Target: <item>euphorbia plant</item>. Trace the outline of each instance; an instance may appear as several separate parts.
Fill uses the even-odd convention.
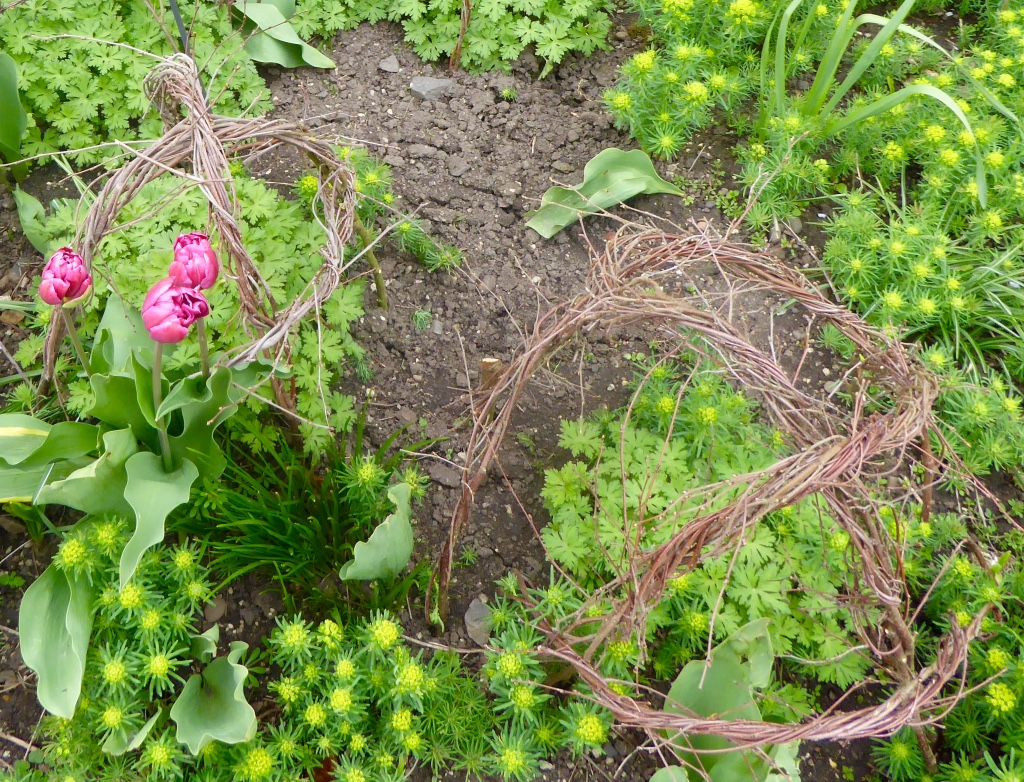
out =
[[[229,367],[204,360],[201,372],[163,371],[161,358],[209,314],[209,306],[200,290],[215,283],[219,265],[206,237],[195,233],[178,239],[169,278],[158,282],[147,295],[142,314],[111,295],[93,340],[91,353],[87,358],[69,317],[66,322],[87,373],[94,399],[86,415],[97,422],[65,421],[53,425],[24,414],[0,414],[0,502],[34,505],[62,504],[87,514],[78,524],[89,524],[95,517],[114,515],[135,522],[130,535],[119,555],[118,578],[121,591],[129,584],[146,551],[163,540],[166,515],[188,500],[195,478],[217,479],[226,462],[214,438],[214,430],[233,414],[243,393],[266,378],[270,371],[262,366]],[[92,586],[82,575],[53,565],[27,591],[22,605],[21,628],[24,661],[38,674],[40,702],[53,714],[72,717],[80,691],[92,620]],[[64,247],[46,264],[39,297],[66,312],[91,291],[91,279],[80,256]],[[27,638],[46,639],[36,644],[25,644]]]

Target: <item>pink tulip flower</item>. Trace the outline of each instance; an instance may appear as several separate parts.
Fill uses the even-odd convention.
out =
[[[215,283],[219,272],[219,263],[206,234],[196,232],[179,236],[174,242],[174,259],[169,268],[169,276],[176,286],[200,289],[208,289]]]
[[[52,305],[74,306],[90,294],[93,286],[93,280],[87,269],[83,257],[67,247],[62,247],[53,254],[44,268],[38,294],[45,303]]]
[[[153,340],[163,344],[173,344],[181,342],[187,336],[190,327],[195,321],[208,315],[211,310],[204,296],[198,289],[176,285],[174,280],[168,277],[155,284],[148,293],[142,306],[142,317],[144,324]]]

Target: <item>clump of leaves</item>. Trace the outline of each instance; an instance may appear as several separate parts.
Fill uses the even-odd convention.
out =
[[[411,499],[422,499],[426,480],[415,466],[402,464],[407,452],[426,448],[432,441],[408,443],[406,449],[395,447],[402,433],[401,429],[375,450],[367,450],[363,433],[366,407],[360,414],[350,413],[354,426],[343,426],[337,442],[328,447],[320,459],[313,462],[281,437],[267,443],[237,428],[233,434],[239,442],[225,441],[229,462],[221,481],[205,484],[186,512],[171,520],[170,529],[205,538],[212,560],[211,569],[226,583],[254,570],[278,581],[283,596],[290,602],[297,590],[305,595],[325,586],[343,563],[352,559],[355,544],[366,540],[395,507],[387,492],[394,482],[408,483]]]
[[[473,6],[461,53],[461,66],[471,71],[507,70],[531,43],[544,64],[541,76],[547,75],[568,53],[575,52],[588,55],[597,49],[607,48],[606,40],[612,25],[606,0],[486,0]],[[456,47],[461,27],[462,4],[457,0],[430,2],[423,0],[300,0],[296,17],[299,34],[329,36],[339,29],[350,29],[365,21],[376,22],[386,19],[401,23],[407,40],[422,59],[432,61],[451,56]]]
[[[177,46],[165,32],[177,29],[169,5],[128,2],[95,3],[88,0],[29,0],[7,8],[0,16],[0,46],[17,64],[21,93],[31,119],[22,150],[26,156],[87,147],[104,142],[153,138],[161,132],[161,122],[143,92],[142,81],[156,62],[119,43],[161,56],[171,55]],[[203,65],[202,78],[217,111],[229,115],[270,109],[269,92],[243,49],[224,5],[203,0],[193,0],[183,9],[191,24],[191,46],[196,62]],[[112,154],[111,150],[93,149],[77,153],[73,158],[77,164],[92,164]]]
[[[546,470],[542,496],[553,520],[541,532],[549,554],[584,587],[603,585],[625,566],[637,546],[646,551],[663,543],[691,518],[727,504],[745,488],[741,485],[708,497],[694,491],[705,485],[766,468],[783,454],[781,437],[756,421],[754,404],[706,364],[692,367],[653,360],[638,367],[638,392],[629,418],[625,409],[578,421],[563,421],[561,443],[576,459],[560,468]],[[778,653],[815,661],[804,669],[821,680],[847,686],[862,677],[869,662],[856,651],[853,618],[834,598],[847,587],[849,536],[829,519],[824,502],[814,497],[768,516],[734,554],[706,558],[699,568],[670,582],[665,597],[650,619],[651,642],[655,642],[654,671],[660,677],[670,677],[695,655],[703,655],[712,632],[719,641],[754,619],[771,616],[771,643]]]

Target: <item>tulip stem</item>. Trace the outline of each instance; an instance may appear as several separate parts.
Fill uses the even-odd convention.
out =
[[[91,368],[82,344],[75,328],[74,322],[69,313],[65,308],[61,307],[60,310],[70,339],[87,376],[90,380],[92,376]]]
[[[201,362],[203,378],[208,381],[210,376],[209,351],[205,322],[203,318],[197,319],[197,334],[199,342],[201,354]]]
[[[163,343],[155,342],[152,378],[154,406],[154,417],[162,402],[162,372],[161,367],[162,363]],[[172,465],[169,441],[165,422],[162,417],[156,417],[156,424],[161,448],[164,471],[168,473],[172,472]]]

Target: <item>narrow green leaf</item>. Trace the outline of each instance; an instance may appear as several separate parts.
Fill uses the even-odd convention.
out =
[[[411,524],[410,489],[409,484],[401,483],[388,489],[388,497],[395,505],[395,511],[379,524],[367,541],[356,543],[352,560],[341,567],[339,577],[343,580],[372,580],[377,578],[394,576],[406,567],[413,552],[413,532]]]
[[[541,207],[533,213],[527,225],[545,238],[550,238],[583,215],[595,213],[622,202],[636,195],[662,193],[682,195],[681,191],[658,175],[649,157],[641,150],[624,151],[616,148],[611,148],[601,151],[584,168],[584,181],[575,188],[552,187],[543,195]]]
[[[120,588],[124,587],[133,575],[145,551],[161,542],[164,536],[164,525],[167,515],[178,506],[188,501],[192,484],[198,476],[198,470],[191,461],[184,459],[176,471],[169,473],[164,472],[161,457],[149,452],[140,452],[129,458],[125,465],[127,481],[124,491],[124,497],[135,513],[136,524],[134,532],[122,553],[119,566]]]
[[[70,577],[52,564],[26,590],[19,610],[19,633],[22,659],[37,675],[37,696],[41,705],[52,714],[69,719],[73,717],[80,694],[93,618],[91,607],[92,589],[85,580]]]
[[[45,257],[49,257],[53,242],[48,231],[44,228],[45,210],[40,201],[19,187],[15,187],[13,194],[23,232],[35,249]]]
[[[0,150],[9,163],[20,159],[20,149],[22,137],[27,126],[27,115],[21,103],[18,91],[17,67],[13,58],[5,52],[0,52]]]

